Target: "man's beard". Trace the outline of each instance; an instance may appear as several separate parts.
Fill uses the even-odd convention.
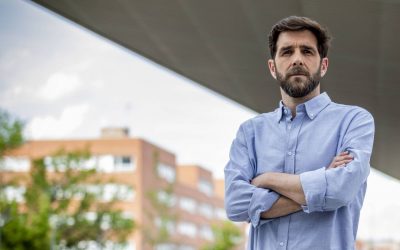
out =
[[[277,79],[280,84],[281,88],[285,91],[286,94],[294,98],[300,98],[306,96],[318,87],[321,77],[320,73],[321,67],[319,67],[317,72],[312,75],[306,70],[301,66],[295,66],[289,70],[285,76],[284,76],[276,70]],[[300,76],[293,76],[295,75],[302,75],[306,77],[306,79]]]

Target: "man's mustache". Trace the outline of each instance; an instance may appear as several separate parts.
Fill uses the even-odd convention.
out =
[[[287,77],[289,77],[295,75],[300,75],[309,76],[309,72],[301,66],[294,66],[294,67],[290,69],[287,73]]]

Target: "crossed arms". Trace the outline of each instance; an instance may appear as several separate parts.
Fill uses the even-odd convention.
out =
[[[301,183],[299,175],[282,173],[270,172],[269,173],[265,173],[258,176],[251,181],[251,184],[255,185],[256,187],[269,189],[273,190],[281,195],[277,201],[272,206],[269,210],[265,211],[260,214],[261,218],[266,219],[274,218],[287,215],[298,211],[302,210],[301,205],[305,205],[306,203],[304,192]],[[350,152],[343,152],[335,157],[327,168],[327,170],[345,166],[345,164],[349,163],[353,160],[353,156],[348,153]]]

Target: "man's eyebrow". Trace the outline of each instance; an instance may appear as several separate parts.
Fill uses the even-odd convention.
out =
[[[312,46],[304,45],[300,45],[301,50],[302,49],[306,49],[314,51],[317,51],[315,50],[317,49]]]
[[[282,51],[293,49],[293,46],[291,45],[287,45],[289,46],[284,46],[279,49],[280,51],[284,50]]]
[[[316,48],[312,46],[303,44],[304,45],[300,45],[298,46],[302,49],[307,49],[311,50],[316,51]],[[288,50],[293,49],[294,46],[292,45],[286,45],[288,46],[283,46],[277,50],[281,51],[285,51]]]

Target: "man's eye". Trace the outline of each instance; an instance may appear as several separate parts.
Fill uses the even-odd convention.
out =
[[[283,50],[282,55],[290,55],[291,53],[291,51],[287,50],[285,51],[284,52]]]
[[[304,50],[303,53],[306,54],[312,54],[312,51],[310,50]]]

